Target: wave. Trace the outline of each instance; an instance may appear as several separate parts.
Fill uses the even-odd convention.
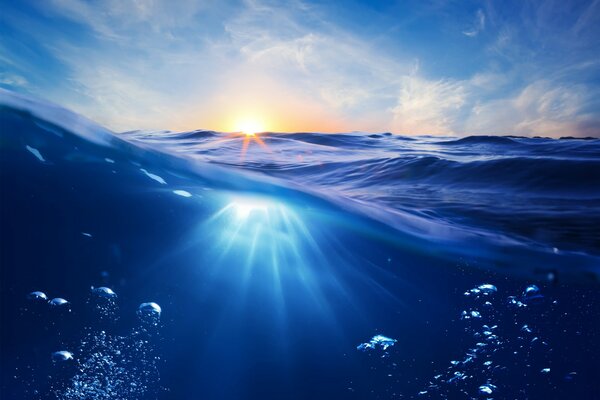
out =
[[[519,143],[514,140],[510,137],[504,136],[468,136],[463,138],[453,140],[437,142],[439,144],[448,146],[459,145],[518,145]]]
[[[570,159],[564,160],[523,157],[516,157],[464,162],[439,158],[432,156],[418,156],[373,160],[347,165],[340,171],[340,165],[328,165],[328,168],[339,172],[337,178],[346,182],[356,177],[364,186],[385,185],[428,184],[432,185],[472,187],[479,190],[488,190],[507,189],[553,193],[561,197],[584,196],[582,197],[600,196],[600,160],[586,160]],[[362,169],[360,175],[349,172],[358,168]]]
[[[4,168],[17,177],[33,167],[25,162],[37,162],[46,167],[40,174],[58,174],[51,182],[71,181],[81,183],[91,178],[76,169],[83,163],[110,168],[118,178],[97,180],[105,192],[125,197],[127,188],[142,179],[149,185],[162,185],[179,195],[190,194],[190,185],[217,192],[259,194],[281,199],[308,209],[325,209],[360,230],[376,232],[380,236],[425,253],[432,249],[448,258],[478,254],[491,267],[513,263],[516,253],[523,259],[551,260],[566,269],[598,272],[600,245],[600,173],[599,140],[588,141],[478,136],[445,139],[429,136],[406,137],[389,134],[330,134],[318,133],[262,134],[263,145],[251,139],[245,149],[241,138],[213,131],[199,130],[189,132],[137,131],[116,134],[84,118],[60,108],[2,90],[0,94]],[[464,243],[477,240],[477,249],[465,248]]]

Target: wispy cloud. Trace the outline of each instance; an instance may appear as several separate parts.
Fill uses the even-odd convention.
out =
[[[485,21],[486,21],[484,12],[480,9],[481,10],[477,10],[474,23],[473,24],[470,28],[462,32],[465,35],[469,37],[474,37],[476,36],[485,29]]]
[[[403,133],[438,134],[448,134],[455,133],[453,128],[459,115],[459,111],[465,104],[467,93],[464,83],[447,80],[429,81],[422,78],[411,76],[405,76],[399,88],[400,92],[396,104],[392,109],[394,130]]]
[[[567,136],[576,133],[583,136],[598,134],[600,130],[600,122],[596,114],[583,111],[589,108],[594,98],[585,87],[580,85],[568,86],[545,80],[539,80],[528,85],[512,97],[491,101],[476,107],[468,123],[468,129],[477,132],[485,134],[499,134],[507,132],[520,135]]]
[[[0,86],[17,87],[26,88],[29,84],[26,78],[22,76],[8,72],[0,72]]]

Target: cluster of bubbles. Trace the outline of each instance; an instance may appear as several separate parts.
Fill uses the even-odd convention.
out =
[[[63,343],[64,348],[53,352],[50,356],[54,370],[50,375],[49,391],[59,400],[108,399],[124,400],[144,397],[158,388],[159,375],[158,370],[159,357],[152,339],[156,336],[162,310],[160,306],[152,301],[140,304],[136,313],[141,324],[124,334],[110,333],[100,328],[85,327],[82,339],[74,344]],[[92,287],[87,303],[91,308],[97,321],[102,322],[117,318],[117,294],[109,287]],[[52,308],[69,307],[70,303],[61,297],[50,300],[42,291],[33,291],[26,296],[28,300],[36,304],[46,303]]]
[[[57,297],[49,300],[48,296],[44,292],[38,291],[33,291],[27,295],[28,300],[40,304],[47,304],[51,308],[57,310],[64,310],[68,312],[71,312],[70,306],[70,302],[63,298]]]
[[[495,285],[485,283],[463,292],[467,302],[465,309],[460,312],[459,319],[465,326],[466,336],[471,343],[461,357],[449,362],[448,366],[430,379],[426,387],[414,396],[421,398],[462,398],[477,399],[508,398],[502,390],[507,388],[504,378],[509,370],[517,364],[533,368],[534,374],[549,375],[552,369],[545,363],[549,360],[544,355],[552,351],[548,342],[540,336],[535,327],[523,312],[546,301],[537,285],[529,285],[518,295],[512,295],[502,299]],[[396,340],[382,335],[375,335],[372,339],[357,346],[357,350],[364,352],[380,351],[383,357],[388,357],[388,348],[396,344]],[[577,376],[576,371],[566,375],[565,380],[573,380]]]
[[[396,340],[379,334],[372,337],[368,342],[362,343],[357,346],[357,350],[364,351],[379,349],[383,350],[384,352],[390,347],[394,345],[398,341]]]
[[[515,335],[508,329],[503,330],[503,334],[499,333],[501,329],[494,321],[499,321],[498,309],[503,307],[493,307],[495,303],[500,302],[499,306],[504,304],[509,312],[515,312],[520,309],[524,309],[542,301],[543,297],[537,285],[528,285],[519,296],[508,296],[504,303],[497,296],[498,288],[491,284],[482,284],[465,292],[464,295],[472,301],[468,310],[463,310],[459,318],[467,324],[465,330],[474,340],[472,344],[461,359],[450,361],[449,365],[446,370],[434,376],[426,388],[417,394],[421,396],[435,398],[450,398],[458,392],[470,398],[481,398],[490,399],[494,396],[502,396],[499,392],[499,383],[501,374],[509,367],[496,360],[502,358],[505,362],[510,356],[519,357],[519,352],[529,353],[531,347],[539,344],[549,349],[548,343],[532,333],[535,331],[527,324],[522,325]],[[543,374],[550,373],[550,368],[545,367],[539,371]]]
[[[94,313],[95,318],[101,321],[116,321],[118,318],[118,312],[117,295],[111,288],[105,287],[92,287],[90,289],[90,295],[88,298],[87,303]]]

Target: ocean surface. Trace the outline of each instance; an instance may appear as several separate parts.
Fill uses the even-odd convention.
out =
[[[188,132],[142,131],[115,133],[60,107],[14,93],[0,91],[0,371],[2,399],[566,399],[598,399],[600,347],[600,140],[473,136],[463,138],[354,133],[234,134],[200,130]]]

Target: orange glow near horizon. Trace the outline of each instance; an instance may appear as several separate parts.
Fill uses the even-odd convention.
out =
[[[266,119],[253,115],[246,114],[245,116],[236,118],[229,119],[230,122],[226,125],[226,131],[231,132],[225,136],[223,140],[237,139],[241,139],[241,147],[240,152],[241,160],[243,161],[249,148],[253,142],[257,144],[265,151],[271,153],[271,151],[267,145],[260,136],[265,136],[268,131],[272,131],[275,126],[278,125],[272,123],[268,124],[265,123]]]
[[[248,136],[254,136],[258,133],[267,131],[267,127],[262,120],[256,117],[247,117],[236,120],[234,124],[234,132],[240,132]]]
[[[252,136],[257,134],[269,132],[280,133],[312,132],[331,133],[335,133],[344,132],[344,126],[338,120],[307,116],[304,119],[297,115],[291,115],[285,118],[242,119],[238,120],[226,117],[221,119],[213,118],[202,119],[194,118],[193,122],[181,126],[179,130],[189,130],[198,128],[214,130],[220,132],[237,133]]]
[[[180,119],[180,124],[175,130],[208,129],[222,132],[237,133],[251,133],[275,132],[279,133],[308,132],[342,132],[350,123],[339,115],[328,112],[323,108],[309,102],[304,103],[297,99],[291,100],[275,96],[267,101],[262,98],[257,97],[253,99],[255,104],[248,104],[251,102],[227,97],[227,101],[219,99],[208,108],[194,108],[193,117]],[[359,125],[356,129],[362,129]]]

